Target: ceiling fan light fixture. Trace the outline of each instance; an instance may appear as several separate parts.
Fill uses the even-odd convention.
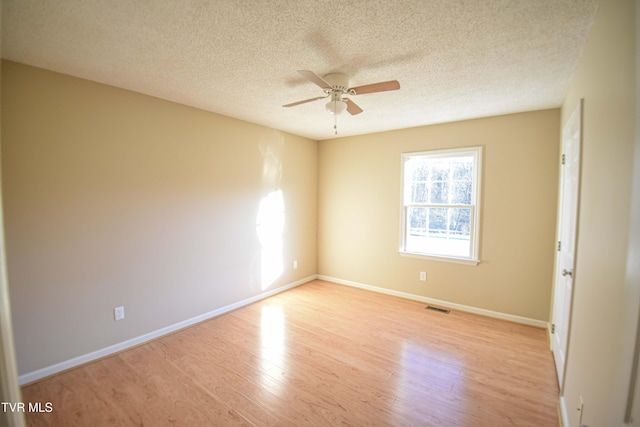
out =
[[[330,96],[330,100],[325,106],[328,113],[334,115],[334,128],[336,136],[337,134],[337,115],[341,114],[347,111],[352,115],[356,115],[364,112],[361,108],[349,98],[342,98],[346,95],[353,96],[401,89],[399,82],[395,80],[370,84],[354,87],[349,87],[349,79],[347,75],[343,73],[330,73],[322,77],[309,70],[298,70],[299,74],[322,89],[326,96],[308,99],[283,105],[283,107],[290,107],[314,101],[322,98],[326,98]]]
[[[329,101],[326,105],[326,110],[331,114],[338,115],[342,113],[347,110],[347,105],[345,101],[331,100],[333,101]]]

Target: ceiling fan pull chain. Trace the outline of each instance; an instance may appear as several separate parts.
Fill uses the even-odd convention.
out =
[[[335,135],[337,135],[337,114],[335,114],[334,117],[334,125]]]

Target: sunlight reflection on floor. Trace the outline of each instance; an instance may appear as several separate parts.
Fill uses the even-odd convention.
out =
[[[260,345],[261,376],[260,381],[262,387],[277,395],[280,394],[283,385],[279,380],[282,376],[286,365],[285,348],[285,323],[284,314],[280,306],[267,305],[262,307],[260,331]]]

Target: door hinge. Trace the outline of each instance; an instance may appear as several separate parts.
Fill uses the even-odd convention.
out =
[[[562,154],[561,163],[563,165],[565,165],[565,154]]]
[[[561,251],[561,241],[558,241],[557,247],[557,251]]]
[[[555,324],[552,324],[551,327],[551,334],[554,334],[555,332]]]

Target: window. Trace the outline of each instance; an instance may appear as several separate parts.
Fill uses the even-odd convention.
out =
[[[443,150],[403,154],[402,161],[403,187],[401,253],[429,257],[438,257],[466,263],[477,264],[480,187],[481,146],[461,149]]]

